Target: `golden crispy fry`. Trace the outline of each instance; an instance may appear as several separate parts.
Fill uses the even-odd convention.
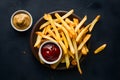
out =
[[[73,9],[71,10],[64,15],[63,14],[62,19],[64,19],[70,16],[74,11]]]
[[[41,30],[45,27],[51,23],[47,22],[43,24],[39,27],[39,30]]]
[[[34,47],[37,47],[39,44],[40,46],[40,44],[42,37],[39,35],[37,35],[37,37],[36,41],[34,45]]]
[[[89,29],[90,24],[86,26],[78,35],[76,39],[77,43],[78,42],[81,40],[82,36],[88,32],[88,27]]]
[[[87,19],[87,18],[86,14],[84,17],[76,27],[75,30],[76,33],[78,30],[78,28],[79,30]]]
[[[90,38],[91,36],[91,34],[87,34],[81,43],[79,44],[78,49],[78,50],[82,50],[81,49]]]
[[[77,66],[78,70],[80,73],[81,75],[82,73],[82,69],[81,71],[79,60],[78,53],[77,44],[75,39],[71,40],[73,41],[73,43],[75,50],[75,58],[77,62]]]
[[[66,68],[68,69],[70,65],[69,55],[67,54],[65,54],[65,56]]]
[[[94,26],[100,18],[100,15],[96,15],[98,16],[91,22],[91,27],[90,25],[89,31],[91,32]]]
[[[95,54],[96,54],[100,52],[105,49],[105,48],[107,44],[104,44],[102,45],[95,50],[94,53]]]
[[[67,39],[70,49],[70,50],[74,55],[75,52],[72,42],[69,35],[67,30],[61,25],[57,23],[55,23],[56,26],[62,29]]]

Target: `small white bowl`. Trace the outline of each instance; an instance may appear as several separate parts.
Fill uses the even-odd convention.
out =
[[[18,10],[14,12],[11,17],[11,24],[14,29],[20,32],[22,32],[26,31],[32,26],[33,20],[32,16],[31,15],[28,11],[24,10]],[[20,29],[16,28],[14,24],[13,23],[13,19],[16,14],[20,14],[18,13],[23,13],[27,14],[30,18],[30,23],[28,27],[24,29]]]
[[[39,55],[39,57],[44,63],[49,64],[55,64],[56,63],[61,59],[62,55],[62,50],[59,44],[55,42],[51,41],[46,41],[42,43],[39,49],[38,57]],[[50,43],[57,45],[60,51],[59,57],[55,60],[53,61],[49,61],[45,59],[42,55],[41,51],[42,47],[46,44],[47,44]]]

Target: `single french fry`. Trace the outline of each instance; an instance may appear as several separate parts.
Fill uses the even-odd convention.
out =
[[[66,68],[68,69],[70,65],[69,55],[67,54],[65,54],[65,56]]]
[[[84,17],[77,26],[76,25],[75,32],[79,31],[77,30],[80,29],[87,19],[87,18],[86,14]]]
[[[38,35],[37,34],[37,38],[36,41],[34,45],[34,47],[36,47],[40,44],[42,37]]]
[[[48,22],[46,22],[40,26],[39,29],[41,30],[45,27],[51,23]]]
[[[79,61],[78,53],[77,44],[75,39],[71,40],[73,41],[73,43],[75,50],[75,57],[77,64],[78,71],[79,71],[81,75],[82,73],[82,72]]]
[[[77,42],[79,42],[83,35],[88,32],[88,29],[90,25],[89,23],[78,35],[76,39]]]
[[[96,54],[100,52],[105,49],[105,48],[107,44],[104,44],[102,45],[95,50],[94,53],[95,54]]]
[[[64,15],[63,14],[62,19],[64,19],[70,16],[74,11],[72,8],[71,10]]]
[[[91,22],[91,26],[89,28],[90,33],[91,32],[94,26],[98,21],[100,19],[100,15],[97,15],[93,21]]]
[[[90,38],[91,36],[91,34],[87,34],[81,43],[79,44],[78,49],[78,50],[82,50],[81,49]]]

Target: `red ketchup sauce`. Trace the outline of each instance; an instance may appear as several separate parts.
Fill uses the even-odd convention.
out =
[[[60,54],[60,50],[58,46],[56,44],[52,43],[47,43],[46,45],[45,43],[41,49],[41,53],[44,59],[51,62],[57,60]]]

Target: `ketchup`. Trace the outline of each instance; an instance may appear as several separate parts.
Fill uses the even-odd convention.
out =
[[[56,44],[52,43],[47,43],[46,45],[45,43],[41,49],[41,53],[44,59],[51,62],[57,60],[60,54],[60,50],[58,46]]]

